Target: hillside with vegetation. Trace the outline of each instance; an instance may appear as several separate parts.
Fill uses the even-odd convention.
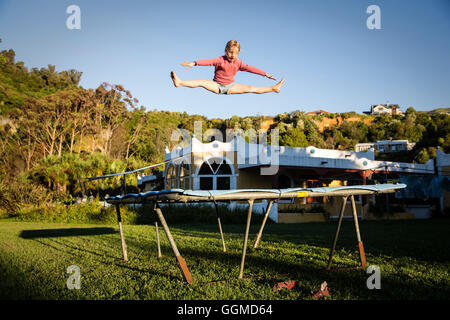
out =
[[[450,153],[450,116],[445,109],[428,112],[420,112],[408,107],[404,116],[370,116],[357,114],[353,112],[337,114],[309,115],[300,110],[282,113],[274,117],[261,116],[245,117],[234,116],[227,119],[209,119],[203,116],[152,109],[151,106],[142,106],[129,90],[118,84],[101,83],[97,88],[84,88],[79,85],[82,73],[76,70],[57,71],[55,66],[28,69],[22,61],[16,61],[14,50],[0,51],[0,210],[15,211],[30,203],[36,204],[54,201],[70,201],[81,193],[79,178],[128,171],[163,161],[165,147],[173,148],[180,141],[171,137],[175,129],[184,129],[193,134],[195,121],[202,121],[202,132],[212,128],[220,129],[225,138],[227,129],[265,131],[278,130],[280,145],[303,147],[310,145],[322,148],[352,150],[356,143],[393,139],[406,139],[417,144],[411,152],[391,156],[396,160],[424,163],[434,156],[438,146]],[[103,190],[113,191],[121,185],[120,177],[88,186],[88,191]],[[130,176],[129,186],[135,184],[134,177]],[[153,173],[162,168],[154,168]]]

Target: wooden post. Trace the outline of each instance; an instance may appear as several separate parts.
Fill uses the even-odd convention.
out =
[[[188,283],[192,283],[192,277],[185,261],[178,251],[176,244],[172,236],[169,228],[166,222],[161,210],[157,204],[156,203],[155,210],[162,225],[168,240],[170,244],[176,258],[178,262],[178,264],[182,272],[185,279]]]
[[[245,258],[246,254],[248,237],[251,219],[252,209],[254,200],[252,199],[248,200],[249,204],[248,214],[246,228],[244,239],[243,248],[243,250],[241,262],[239,277],[237,278],[241,279],[243,278],[243,274],[245,262]]]
[[[124,261],[126,261],[128,260],[127,253],[127,249],[124,237],[122,225],[120,210],[119,204],[116,204],[116,210],[118,222],[122,248],[123,253],[123,257]]]
[[[270,200],[261,226],[254,243],[253,246],[253,248],[257,248],[260,242],[262,235],[263,230],[273,203],[274,201],[275,200]]]
[[[342,205],[341,210],[339,215],[337,228],[333,243],[332,247],[330,251],[329,261],[327,266],[327,270],[330,270],[332,259],[335,249],[337,242],[337,241],[339,234],[342,221],[348,196],[343,196],[345,197],[342,197],[343,202]]]

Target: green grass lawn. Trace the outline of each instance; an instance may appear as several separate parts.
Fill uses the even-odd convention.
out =
[[[450,295],[450,220],[404,221],[364,221],[359,224],[366,252],[367,265],[378,265],[381,271],[381,290],[369,290],[365,284],[369,275],[365,270],[325,271],[336,226],[336,222],[282,225],[278,224],[267,224],[259,249],[249,249],[259,226],[252,223],[244,275],[244,280],[238,278],[245,225],[223,225],[228,252],[223,253],[217,224],[170,225],[175,241],[191,272],[194,282],[190,285],[184,281],[162,228],[159,229],[163,258],[157,259],[156,233],[153,225],[125,225],[124,230],[128,251],[129,262],[123,262],[118,225],[37,223],[0,220],[0,298],[7,299],[219,299],[269,300],[274,299],[291,300],[310,299],[311,291],[318,288],[323,281],[327,281],[332,300],[405,299],[447,299]],[[334,260],[333,267],[349,267],[358,265],[359,259],[353,222],[347,221],[343,223]],[[81,289],[67,290],[66,282],[69,276],[66,269],[72,265],[80,266],[81,273]],[[296,286],[290,291],[271,292],[275,283],[286,280],[295,280]]]

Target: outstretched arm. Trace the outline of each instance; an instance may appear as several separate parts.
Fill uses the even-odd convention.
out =
[[[184,62],[180,64],[188,68],[190,68],[193,66],[216,66],[216,65],[220,60],[220,56],[219,58],[211,59],[207,59],[197,60],[193,62]]]
[[[188,69],[191,68],[191,67],[196,65],[195,62],[183,62],[180,64]]]
[[[240,71],[244,71],[253,73],[261,75],[270,78],[268,79],[276,80],[274,77],[259,69],[255,67],[248,65],[244,63],[242,63],[239,69]]]

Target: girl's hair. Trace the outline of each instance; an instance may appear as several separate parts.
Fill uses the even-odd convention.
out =
[[[238,41],[235,40],[231,40],[227,42],[226,46],[225,51],[229,51],[230,49],[236,47],[240,52],[240,45]]]

